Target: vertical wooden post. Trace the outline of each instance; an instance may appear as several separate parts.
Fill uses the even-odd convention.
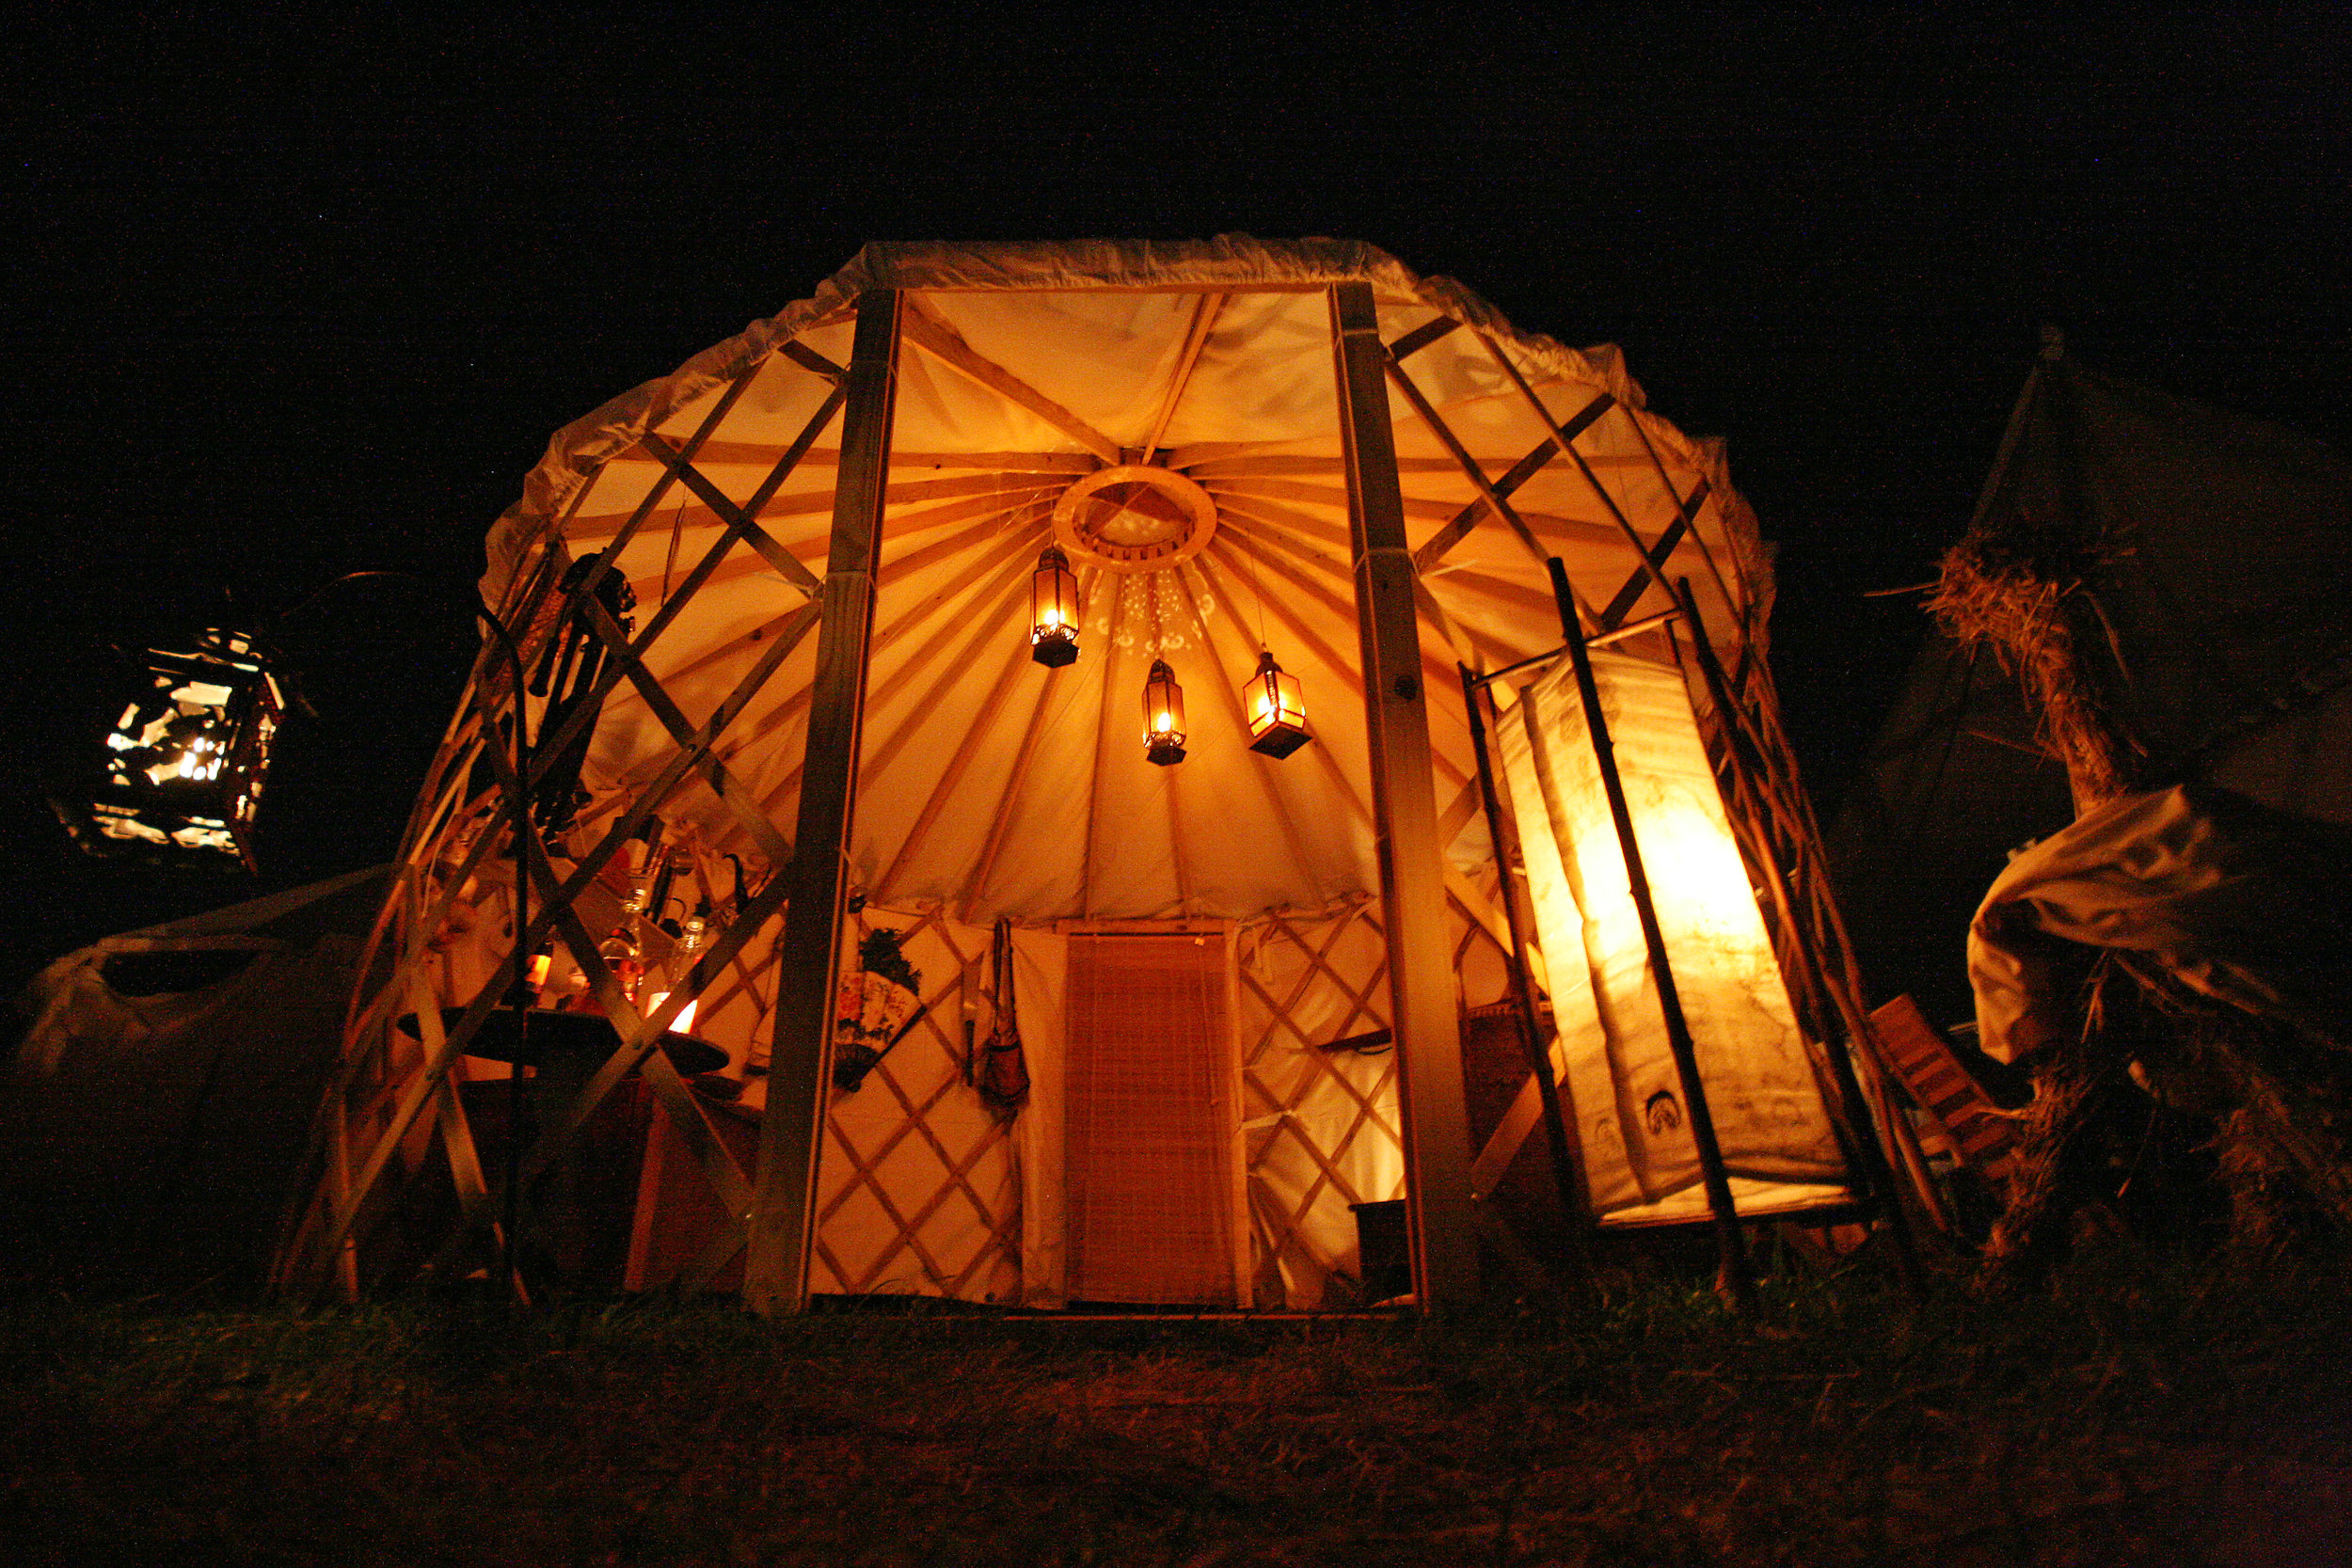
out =
[[[1589,650],[1563,562],[1552,556],[1548,566],[1599,775],[1609,804],[1664,1023],[1689,1114],[1717,1240],[1719,1256],[1718,1293],[1741,1315],[1754,1316],[1758,1307],[1736,1207],[1696,1059],[1694,1043],[1682,1007],[1601,705]]]
[[[806,1302],[839,950],[846,859],[850,838],[895,398],[901,296],[893,289],[861,294],[847,385],[842,443],[792,862],[781,874],[792,879],[779,951],[780,975],[774,1039],[748,1235],[743,1291],[747,1307],[765,1315],[803,1309]]]
[[[1571,1258],[1579,1290],[1591,1287],[1585,1234],[1594,1222],[1576,1132],[1566,1114],[1538,1010],[1527,956],[1527,945],[1511,861],[1516,832],[1507,827],[1496,787],[1483,711],[1483,687],[1466,665],[1460,672],[1485,816],[1497,869],[1497,891],[1510,942],[1508,969],[1511,990],[1546,1126],[1547,1146],[1562,1212],[1571,1236]]]
[[[1349,504],[1352,552],[1393,1024],[1401,1065],[1400,1090],[1415,1285],[1423,1310],[1468,1304],[1478,1295],[1478,1260],[1470,1188],[1470,1159],[1457,1004],[1453,975],[1414,589],[1416,575],[1406,542],[1385,378],[1385,359],[1370,284],[1353,281],[1330,287],[1343,453]]]

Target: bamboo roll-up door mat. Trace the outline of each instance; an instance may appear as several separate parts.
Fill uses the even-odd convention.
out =
[[[1071,1298],[1079,1300],[1165,1305],[1235,1305],[1234,1191],[1238,1180],[1233,1053],[1224,933],[1073,933],[1069,941],[1065,1171]]]

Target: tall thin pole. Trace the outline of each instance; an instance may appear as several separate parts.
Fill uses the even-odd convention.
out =
[[[792,860],[783,934],[774,1038],[748,1237],[743,1291],[747,1306],[765,1315],[805,1307],[815,1226],[817,1164],[820,1151],[841,935],[847,857],[853,826],[854,801],[894,408],[901,298],[896,290],[873,290],[860,295],[850,367],[840,460]]]
[[[1369,283],[1335,283],[1329,290],[1372,783],[1374,817],[1400,1086],[1414,1277],[1422,1310],[1470,1304],[1477,1298],[1479,1262],[1470,1183],[1470,1161],[1458,1010],[1453,974],[1415,596],[1416,571],[1408,549],[1386,388],[1385,356]]]
[[[529,927],[526,842],[531,830],[525,673],[517,645],[505,625],[486,608],[477,607],[476,617],[490,629],[508,659],[513,685],[513,743],[515,776],[511,793],[513,851],[515,858],[513,975],[510,980],[507,1005],[516,1012],[516,1060],[511,1064],[507,1133],[505,1141],[501,1266],[508,1292],[519,1300],[526,1295],[516,1266],[516,1235],[520,1213],[520,1173],[525,1100],[523,1072],[529,1057],[529,1028],[532,1001],[529,986],[530,955],[522,947]]]
[[[1495,860],[1499,894],[1511,947],[1509,968],[1512,993],[1541,1104],[1549,1154],[1560,1202],[1573,1239],[1573,1260],[1580,1275],[1590,1274],[1583,1234],[1592,1218],[1581,1164],[1541,1025],[1527,959],[1527,943],[1512,875],[1509,848],[1517,835],[1507,836],[1494,778],[1483,711],[1481,684],[1466,665],[1460,671],[1485,816]]]
[[[1720,1254],[1717,1292],[1741,1315],[1755,1315],[1757,1303],[1740,1223],[1696,1059],[1693,1041],[1682,1007],[1602,709],[1591,658],[1563,562],[1555,555],[1547,563],[1597,762],[1613,817],[1678,1077],[1686,1101]]]

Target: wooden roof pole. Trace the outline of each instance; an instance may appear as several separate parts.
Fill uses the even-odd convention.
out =
[[[929,833],[953,798],[967,769],[982,750],[988,732],[1017,681],[1034,666],[1025,655],[1000,649],[1001,668],[981,702],[972,711],[968,723],[891,861],[875,879],[868,894],[878,899],[888,898],[902,870],[914,862]],[[984,661],[990,643],[1001,641],[1000,627],[1012,619],[1026,584],[1022,584],[997,601],[994,613],[975,617],[956,665],[961,669],[972,669]],[[919,701],[893,741],[911,737],[927,719],[932,704]]]
[[[753,724],[739,743],[745,748],[763,740],[808,707],[814,697],[813,688],[801,688],[791,692]],[[936,595],[904,610],[871,640],[882,645],[891,645],[951,605],[946,595]],[[930,648],[956,629],[951,626],[930,632],[922,651],[867,693],[868,704],[887,704],[895,692],[913,681]],[[761,782],[756,792],[761,811],[774,812],[785,795],[798,786],[803,769],[798,761],[775,773],[771,765],[758,775]],[[974,578],[1007,567],[998,583],[1009,584],[1025,576],[1027,568],[1009,563],[1024,551],[1018,536],[1009,533],[1003,549],[984,555],[972,565]],[[892,568],[878,573],[878,582],[886,588],[893,578]],[[885,737],[882,748],[895,751],[892,740]],[[773,755],[780,757],[785,752],[779,747]],[[883,754],[878,750],[877,766]]]
[[[1330,287],[1342,443],[1346,473],[1359,626],[1393,1029],[1396,1033],[1414,1279],[1422,1311],[1467,1304],[1479,1294],[1478,1254],[1469,1180],[1470,1151],[1457,1007],[1447,954],[1449,925],[1438,837],[1432,753],[1414,589],[1416,574],[1407,544],[1386,387],[1387,354],[1369,284],[1350,281]]]
[[[1051,397],[974,351],[956,328],[928,306],[919,296],[908,296],[900,326],[906,339],[987,389],[1031,412],[1111,466],[1124,461],[1118,444]],[[850,460],[847,455],[850,443],[844,439],[845,473]]]
[[[1021,792],[1037,749],[1037,742],[1057,688],[1050,678],[1039,682],[1039,693],[1023,734],[1014,762],[992,816],[990,832],[967,886],[964,904],[958,916],[969,925],[985,924],[973,912],[984,900],[986,888],[1020,803]]]
[[[1318,905],[1327,896],[1319,878],[1315,877],[1311,858],[1294,816],[1278,787],[1279,762],[1252,754],[1258,775],[1264,784],[1266,800],[1293,859],[1310,877],[1312,895]],[[1227,668],[1220,663],[1208,616],[1203,611],[1198,594],[1180,570],[1176,576],[1214,673]],[[1226,712],[1237,730],[1246,734],[1249,722],[1240,695],[1227,678],[1214,679],[1222,695]]]
[[[783,939],[773,1053],[751,1210],[743,1291],[748,1307],[763,1314],[803,1310],[806,1305],[825,1089],[830,1078],[834,997],[838,965],[846,863],[850,837],[895,400],[901,310],[898,292],[877,289],[858,300],[834,525],[822,591],[823,619],[818,653]]]
[[[1195,307],[1169,384],[1136,459],[1145,465],[1153,464],[1162,439],[1216,319],[1228,297],[1222,293],[1202,294]]]
[[[1361,676],[1302,621],[1280,594],[1261,601],[1272,617],[1282,625],[1286,632],[1343,678],[1343,689],[1362,693]],[[1330,746],[1319,742],[1313,749],[1317,763],[1358,819],[1370,827],[1375,819],[1369,806],[1348,777]],[[1224,563],[1225,544],[1221,541],[1213,543],[1207,554]]]

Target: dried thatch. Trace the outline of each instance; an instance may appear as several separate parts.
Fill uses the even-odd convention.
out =
[[[2077,812],[2146,785],[2137,778],[2147,752],[2134,736],[2122,701],[2121,665],[2111,630],[2087,581],[2102,554],[2102,541],[2086,539],[2060,523],[2022,524],[2014,515],[1992,520],[1982,514],[1966,537],[1945,555],[1930,610],[1960,641],[1988,643],[2023,684],[2041,719],[2041,738],[2067,766]]]

